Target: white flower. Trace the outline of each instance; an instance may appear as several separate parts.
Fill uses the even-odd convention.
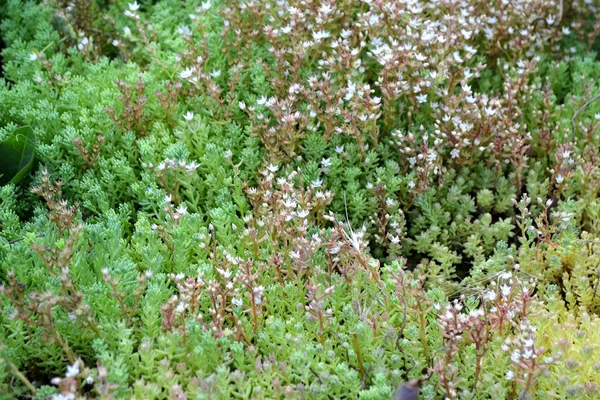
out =
[[[320,188],[323,182],[321,179],[317,178],[311,182],[311,185],[315,188]]]
[[[189,111],[184,115],[184,119],[188,121],[191,121],[193,119],[194,115],[194,113],[190,111]]]
[[[415,187],[415,184],[412,180],[408,182],[408,187],[412,189],[413,188]]]
[[[283,201],[283,205],[287,208],[295,208],[297,204],[297,203],[293,198],[289,198]]]
[[[600,120],[600,113],[596,113],[594,116],[595,120]]]
[[[477,53],[477,52],[476,48],[472,47],[468,45],[465,45],[464,49],[468,52],[471,56]]]
[[[186,166],[186,170],[189,172],[193,172],[200,166],[194,161],[193,161]]]
[[[123,29],[125,37],[126,36],[132,35],[131,34],[131,29],[129,27],[125,26]]]
[[[515,362],[513,363],[517,363],[519,362],[521,358],[521,354],[516,350],[511,354],[511,361]]]
[[[260,105],[265,105],[267,101],[267,97],[265,96],[261,96],[261,97],[257,99],[257,104]]]
[[[212,4],[211,1],[205,1],[207,2],[203,2],[201,6],[202,10],[206,11],[209,10]]]
[[[322,30],[316,32],[315,33],[314,31],[312,35],[314,40],[319,41],[330,37],[330,33],[326,31]]]
[[[324,14],[327,15],[334,9],[327,4],[322,4],[320,8],[319,6],[319,12]]]
[[[180,71],[179,77],[183,79],[187,79],[191,77],[193,73],[193,71],[190,67],[187,68],[181,72]]]
[[[232,304],[235,306],[240,307],[244,304],[243,303],[242,299],[235,297],[232,298]]]
[[[562,29],[562,33],[565,35],[569,35],[571,32],[569,28],[565,26]]]
[[[181,206],[180,204],[176,210],[176,211],[178,214],[183,215],[187,213],[187,207],[185,205],[181,204]]]
[[[129,2],[128,7],[131,12],[134,12],[138,10],[140,6],[137,2],[137,1],[132,2],[134,3],[130,3]]]
[[[458,158],[460,154],[460,151],[457,149],[453,149],[450,154],[453,159],[456,158]]]
[[[215,70],[210,73],[210,76],[214,78],[218,78],[221,74],[221,70]]]
[[[453,56],[454,60],[458,63],[462,63],[464,61],[460,56],[459,52],[457,51],[456,50],[453,54]]]
[[[510,370],[506,372],[505,379],[508,380],[512,380],[514,377],[514,372]]]
[[[186,308],[186,304],[183,302],[179,302],[175,310],[178,313],[182,313],[184,312]]]
[[[423,94],[421,95],[417,95],[416,98],[419,103],[425,103],[427,100],[427,94]]]
[[[560,184],[564,181],[564,177],[560,174],[556,177],[556,181],[559,185]]]
[[[178,28],[178,33],[182,36],[191,36],[192,33],[190,29],[187,25],[184,25]]]
[[[51,399],[54,400],[71,400],[75,399],[75,395],[71,393],[64,394],[58,393],[60,394],[54,394]]]
[[[301,219],[302,219],[306,218],[309,214],[309,211],[307,210],[301,210],[297,212],[297,216]]]
[[[239,107],[242,111],[246,109],[246,105],[245,102],[241,101],[238,104]]]
[[[277,172],[279,170],[279,166],[278,165],[270,164],[267,166],[267,170],[273,173]]]
[[[340,146],[336,146],[335,148],[335,152],[339,154],[343,153],[344,151],[344,146],[342,145]]]
[[[71,377],[75,377],[79,374],[80,370],[79,367],[78,362],[76,362],[71,366],[67,366],[67,372],[65,376],[68,378]]]
[[[39,58],[38,57],[37,53],[33,52],[32,53],[28,55],[30,56],[29,57],[30,61],[35,61]]]
[[[493,301],[495,300],[497,296],[496,297],[496,292],[492,290],[488,290],[490,291],[485,292],[483,298],[487,301]]]

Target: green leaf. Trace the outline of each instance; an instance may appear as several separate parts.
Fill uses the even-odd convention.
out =
[[[10,137],[4,141],[0,143],[0,185],[5,185],[9,183],[17,183],[22,180],[31,167],[35,157],[35,149],[36,137],[31,127],[25,126],[16,129]]]

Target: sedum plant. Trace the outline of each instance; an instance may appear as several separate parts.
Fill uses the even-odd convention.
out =
[[[222,398],[377,399],[598,398],[600,292],[599,101],[598,3],[586,0],[526,1],[330,1],[195,1],[7,0],[1,9],[0,142],[0,397],[28,399],[218,399]]]

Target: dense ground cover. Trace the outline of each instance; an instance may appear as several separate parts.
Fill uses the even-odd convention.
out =
[[[420,399],[599,398],[600,363],[600,116],[599,3],[594,0],[431,0],[274,0],[220,1],[10,0],[0,2],[0,34],[3,43],[0,97],[0,395],[9,398],[171,398],[322,398],[407,399],[420,387]]]

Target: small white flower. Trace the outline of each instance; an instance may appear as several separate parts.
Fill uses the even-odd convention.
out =
[[[335,148],[335,152],[339,154],[343,153],[344,151],[344,147],[343,145],[341,146],[336,146]]]
[[[594,116],[595,120],[600,120],[600,113],[596,113]]]
[[[297,216],[301,219],[302,219],[306,218],[309,214],[309,211],[307,210],[301,210],[297,212]]]
[[[564,177],[560,174],[559,174],[556,179],[556,181],[559,185],[560,184],[564,181]]]
[[[182,313],[184,312],[186,308],[186,304],[182,302],[179,302],[175,310],[176,312],[181,314]]]
[[[51,399],[54,400],[71,400],[75,399],[75,395],[71,393],[64,394],[60,393],[58,394],[54,394]],[[57,382],[56,384],[58,384]]]
[[[330,37],[330,33],[326,31],[322,30],[316,32],[315,33],[314,31],[312,35],[314,40],[319,41]]]
[[[321,179],[317,178],[311,182],[311,184],[314,188],[318,188],[322,186],[323,181]]]
[[[233,297],[232,300],[232,304],[237,307],[241,307],[243,304],[243,303],[242,299],[235,297]]]
[[[512,380],[514,377],[514,372],[510,370],[506,372],[505,379],[508,380]]]
[[[178,214],[183,215],[187,213],[187,207],[185,205],[181,204],[181,206],[180,204],[176,210],[176,211]]]
[[[68,378],[71,377],[75,377],[79,374],[80,370],[79,367],[78,362],[76,362],[71,366],[67,366],[67,372],[65,376]]]
[[[416,98],[419,103],[425,103],[427,100],[427,94],[423,94],[421,95],[417,95]]]
[[[112,42],[113,46],[117,47],[118,45],[119,47],[119,41],[116,39],[115,38]]]
[[[464,60],[460,57],[460,55],[458,51],[455,51],[453,54],[453,56],[454,60],[458,63],[463,63]]]
[[[413,188],[415,187],[415,184],[412,180],[408,182],[408,187],[412,189]]]
[[[278,171],[279,170],[279,166],[278,165],[270,164],[267,166],[267,170],[272,173],[274,173]]]
[[[126,36],[132,35],[131,34],[131,29],[129,27],[125,26],[123,29],[125,37]]]
[[[245,102],[241,101],[238,104],[239,107],[242,111],[246,109],[246,105]]]
[[[182,36],[187,37],[191,36],[192,33],[190,29],[187,25],[184,25],[178,28],[178,33]]]
[[[214,78],[218,78],[221,74],[221,70],[215,70],[210,73],[210,76]]]
[[[37,53],[33,52],[32,53],[28,55],[30,56],[29,57],[30,61],[35,61],[39,58],[38,57]]]
[[[194,113],[190,111],[189,111],[184,115],[184,119],[188,121],[192,121],[192,120],[194,117]]]
[[[196,169],[200,166],[194,161],[190,162],[192,163],[187,164],[186,169],[188,172],[192,172],[196,171]]]
[[[140,6],[137,2],[137,1],[132,2],[134,3],[130,3],[129,2],[128,7],[131,12],[134,12],[138,10]]]
[[[565,26],[562,29],[562,33],[565,35],[569,35],[571,32],[569,28]]]
[[[294,208],[297,206],[297,202],[292,198],[287,198],[287,199],[283,201],[283,205],[287,208],[293,209]]]
[[[257,99],[257,104],[260,105],[265,105],[267,101],[267,97],[265,96],[261,96],[261,97]]]
[[[209,10],[212,4],[211,1],[205,1],[207,2],[203,2],[201,6],[202,10],[206,11]]]
[[[487,301],[493,301],[495,300],[497,296],[496,297],[496,292],[492,290],[488,290],[490,291],[485,292],[483,298]]]
[[[513,363],[517,363],[519,362],[521,358],[521,354],[516,350],[511,354],[511,361],[515,362]]]
[[[190,67],[187,68],[181,72],[180,71],[179,77],[183,79],[187,79],[191,77],[193,73],[193,71]]]
[[[453,149],[450,154],[453,159],[456,158],[458,158],[460,154],[460,151],[457,149]]]

